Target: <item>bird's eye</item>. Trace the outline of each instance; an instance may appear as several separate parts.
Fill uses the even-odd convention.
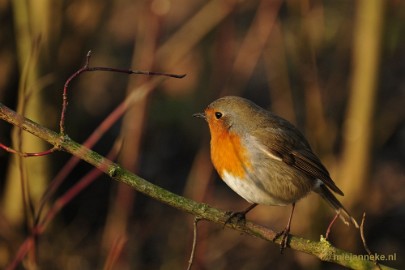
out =
[[[215,115],[216,119],[219,119],[223,116],[221,112],[215,112]]]

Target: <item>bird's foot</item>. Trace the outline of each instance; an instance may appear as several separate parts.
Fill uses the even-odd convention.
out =
[[[325,240],[328,240],[329,239],[329,235],[331,231],[331,229],[334,224],[336,220],[339,215],[339,211],[338,211],[330,223],[325,234]]]
[[[281,235],[282,237],[280,245],[280,253],[282,254],[285,248],[287,248],[288,244],[288,239],[290,230],[287,228],[284,229],[284,230],[277,233],[273,239],[273,241],[274,241],[280,237]]]
[[[228,217],[225,222],[224,224],[224,228],[233,218],[236,218],[236,224],[243,222],[243,225],[245,225],[246,221],[246,214],[258,205],[257,203],[253,203],[243,211],[239,212],[227,212]]]
[[[232,223],[232,220],[235,219],[236,219],[236,224],[240,223],[241,221],[244,224],[246,221],[246,215],[245,211],[239,212],[234,212],[231,211],[227,212],[228,217],[225,222],[224,224],[224,228],[228,223]]]

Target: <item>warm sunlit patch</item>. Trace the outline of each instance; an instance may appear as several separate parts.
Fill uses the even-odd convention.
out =
[[[215,118],[213,110],[207,109],[205,113],[208,121],[211,132],[211,155],[214,166],[221,176],[222,178],[225,170],[226,171],[236,177],[244,178],[246,169],[251,167],[251,163],[247,159],[247,155],[246,150],[243,146],[239,137],[235,134],[228,131],[223,121]]]

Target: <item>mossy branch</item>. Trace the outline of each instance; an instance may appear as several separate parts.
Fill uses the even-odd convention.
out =
[[[67,135],[61,135],[42,126],[22,116],[0,103],[0,118],[48,142],[55,148],[69,153],[85,161],[101,170],[115,180],[126,184],[152,198],[196,217],[223,225],[228,217],[227,212],[212,207],[204,203],[199,203],[190,199],[180,196],[153,184],[142,178],[126,170],[95,152],[70,139]],[[359,256],[332,246],[328,241],[322,239],[318,242],[290,235],[289,240],[289,247],[295,250],[307,253],[318,257],[320,260],[335,263],[353,269],[376,269],[377,267],[373,261],[365,260]],[[227,223],[226,226],[233,229],[261,239],[280,244],[280,238],[274,240],[276,233],[272,230],[249,221],[242,224]],[[381,269],[393,269],[391,268],[380,264]]]

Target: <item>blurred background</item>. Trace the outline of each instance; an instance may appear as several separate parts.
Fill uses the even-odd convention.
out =
[[[169,79],[105,72],[87,72],[74,79],[67,90],[69,104],[66,117],[66,134],[83,144],[95,130],[102,136],[88,140],[88,146],[155,184],[173,192],[224,210],[242,211],[249,204],[224,185],[214,171],[209,158],[209,133],[206,123],[191,116],[219,97],[226,95],[243,96],[289,120],[302,130],[344,194],[341,201],[357,220],[366,212],[365,233],[370,249],[378,254],[395,255],[396,260],[382,263],[405,269],[405,166],[405,45],[405,3],[399,0],[326,1],[312,0],[297,1],[185,0],[128,0],[110,1],[84,0],[56,1],[0,0],[0,102],[53,130],[58,131],[63,87],[66,80],[84,64],[87,51],[93,51],[89,65],[188,74],[184,79]],[[193,217],[155,201],[92,170],[90,165],[72,160],[70,155],[60,152],[48,156],[23,159],[0,149],[0,268],[11,266],[21,269],[186,269],[192,242]],[[312,256],[290,250],[281,255],[276,245],[204,221],[199,223],[198,241],[193,269],[343,269],[330,263],[324,263]],[[317,241],[323,235],[334,213],[318,196],[310,195],[298,203],[292,225],[292,234]],[[0,143],[28,152],[44,151],[50,146],[0,120]],[[291,207],[258,206],[247,218],[277,231],[284,228]],[[358,232],[337,220],[329,240],[338,247],[359,254],[365,254]],[[104,120],[107,126],[98,130]]]

